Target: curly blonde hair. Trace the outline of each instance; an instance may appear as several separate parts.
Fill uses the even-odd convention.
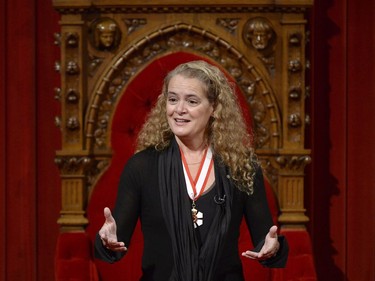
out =
[[[192,61],[178,66],[167,75],[164,80],[163,89],[157,100],[156,104],[150,113],[138,136],[137,143],[137,151],[152,147],[160,151],[166,149],[170,144],[171,140],[174,136],[168,124],[166,112],[166,106],[168,87],[171,78],[178,75],[188,78],[195,78],[202,82],[206,87],[207,99],[213,104],[214,112],[207,126],[206,134],[208,143],[218,158],[229,168],[231,176],[237,188],[249,194],[253,193],[253,188],[255,169],[255,165],[257,160],[252,143],[252,137],[247,129],[241,109],[237,100],[234,88],[221,71],[216,67],[204,61]]]

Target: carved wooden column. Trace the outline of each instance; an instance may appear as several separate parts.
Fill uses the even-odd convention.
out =
[[[275,158],[275,165],[279,167],[278,194],[281,211],[282,212],[279,218],[280,223],[285,227],[304,227],[304,224],[310,219],[305,215],[304,200],[304,169],[306,164],[310,163],[310,151],[304,148],[305,134],[305,70],[306,66],[305,51],[305,27],[306,21],[302,13],[284,13],[281,18],[283,43],[282,62],[282,106],[284,114],[283,127],[283,147],[280,153],[281,156]]]
[[[87,189],[87,179],[85,174],[91,168],[91,162],[90,158],[84,156],[80,157],[68,156],[69,155],[62,156],[56,157],[55,161],[59,168],[61,173],[62,187],[62,207],[60,213],[60,217],[58,221],[62,230],[83,230],[88,222],[87,218],[85,216],[85,209],[86,207],[88,194]]]
[[[70,14],[68,15],[63,15],[60,23],[61,25],[61,85],[62,85],[60,97],[61,100],[62,116],[60,125],[62,130],[62,150],[57,152],[56,163],[60,169],[62,182],[62,204],[61,215],[58,221],[62,229],[83,229],[88,222],[84,215],[87,201],[87,184],[86,171],[89,169],[91,161],[85,149],[84,123],[84,108],[87,102],[86,92],[86,60],[85,56],[87,48],[85,40],[81,39],[85,37],[85,26],[80,14]]]

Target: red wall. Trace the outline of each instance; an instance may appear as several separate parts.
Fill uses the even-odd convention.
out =
[[[313,120],[310,128],[308,144],[312,149],[313,162],[307,168],[308,186],[306,193],[306,204],[311,221],[308,226],[312,237],[319,280],[359,280],[375,280],[374,264],[375,242],[374,206],[375,192],[375,147],[372,143],[375,139],[375,86],[374,53],[375,21],[371,15],[375,8],[373,0],[317,0],[311,15],[312,55],[310,112]],[[59,104],[54,98],[54,87],[59,86],[59,75],[53,69],[54,63],[59,57],[59,48],[53,44],[53,33],[59,31],[58,14],[53,10],[51,0],[0,1],[0,194],[0,217],[2,224],[0,231],[0,280],[23,281],[36,280],[45,281],[54,280],[54,266],[53,262],[56,239],[59,231],[56,223],[60,208],[60,184],[58,171],[53,162],[55,151],[60,148],[60,132],[54,125],[54,117],[59,115]]]
[[[375,149],[374,145],[375,137],[375,73],[374,69],[375,55],[375,21],[372,14],[375,10],[375,2],[371,0],[362,1],[350,0],[322,0],[316,1],[312,17],[312,48],[313,52],[312,63],[312,112],[311,144],[313,155],[313,161],[309,171],[309,189],[307,197],[309,213],[311,219],[310,228],[314,245],[319,280],[351,280],[356,281],[375,280],[375,229],[374,225],[375,209],[374,205],[375,195]]]
[[[0,179],[0,218],[2,223],[0,233],[0,280],[18,281],[39,280],[53,280],[53,258],[57,235],[59,230],[56,222],[60,208],[60,193],[59,174],[53,161],[55,152],[60,146],[60,130],[54,126],[54,116],[58,115],[59,104],[54,98],[54,87],[59,85],[59,74],[54,71],[54,62],[59,56],[59,49],[53,43],[53,33],[59,31],[58,16],[54,11],[50,0],[31,1],[13,0],[11,1],[1,1],[0,12],[0,110],[1,114],[0,129]]]

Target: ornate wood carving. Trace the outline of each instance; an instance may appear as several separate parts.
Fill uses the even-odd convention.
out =
[[[279,148],[279,143],[281,122],[275,95],[267,82],[263,80],[261,73],[237,50],[227,42],[208,31],[191,25],[181,24],[175,24],[156,31],[146,36],[147,39],[142,39],[129,48],[120,53],[119,58],[113,62],[116,68],[111,67],[104,74],[102,81],[98,83],[99,88],[95,90],[92,100],[97,103],[91,104],[88,113],[89,117],[86,137],[93,140],[97,149],[108,149],[107,126],[113,112],[113,106],[130,78],[136,75],[145,64],[158,56],[176,49],[189,52],[199,53],[203,56],[208,56],[222,65],[235,78],[245,94],[255,118],[255,131],[260,136],[257,140],[257,147]]]
[[[222,1],[205,1],[187,0],[182,3],[176,0],[152,1],[146,4],[139,0],[125,4],[121,1],[107,0],[95,1],[95,5],[89,0],[54,0],[54,6],[61,14],[61,33],[55,35],[55,43],[61,47],[61,63],[56,64],[56,70],[61,73],[61,87],[54,93],[61,102],[62,116],[56,119],[62,132],[62,150],[57,152],[56,163],[61,171],[62,185],[62,209],[59,223],[62,229],[83,229],[87,223],[85,211],[91,190],[111,159],[109,128],[116,105],[128,83],[149,63],[161,56],[178,51],[190,52],[216,61],[236,81],[251,109],[256,140],[256,149],[266,173],[278,196],[281,209],[280,222],[285,227],[303,227],[307,219],[303,205],[304,177],[304,168],[310,161],[309,151],[304,148],[304,138],[306,122],[310,118],[306,115],[304,104],[308,91],[305,82],[305,73],[308,66],[305,54],[306,30],[305,10],[312,4],[311,0],[281,0],[276,3],[266,0],[252,4],[245,0]],[[101,31],[105,35],[100,42]]]
[[[216,22],[217,24],[217,25],[221,26],[226,29],[229,31],[227,32],[233,33],[231,34],[235,33],[238,28],[238,23],[239,25],[240,19],[238,18],[217,18]]]

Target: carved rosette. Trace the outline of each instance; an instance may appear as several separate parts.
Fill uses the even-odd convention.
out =
[[[147,19],[143,18],[127,18],[123,20],[125,21],[124,22],[127,27],[127,34],[129,34],[133,32],[138,29],[147,24]]]
[[[238,29],[238,25],[240,21],[240,19],[238,18],[217,18],[216,20],[216,24],[226,29],[229,33],[234,34]]]

